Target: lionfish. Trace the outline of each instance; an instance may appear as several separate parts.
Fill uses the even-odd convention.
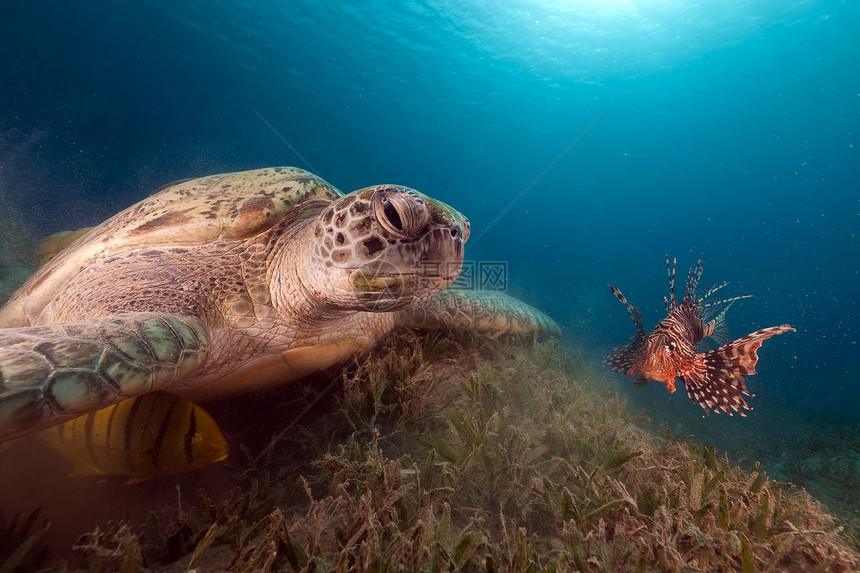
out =
[[[666,259],[671,296],[664,299],[667,315],[650,334],[645,333],[639,309],[627,301],[619,289],[609,284],[611,291],[627,309],[638,332],[628,344],[613,349],[613,354],[604,361],[613,371],[625,373],[630,378],[638,377],[634,384],[640,386],[650,380],[664,382],[669,392],[675,392],[675,377],[683,382],[691,402],[698,402],[707,412],[720,410],[731,415],[733,410],[743,416],[747,415],[741,409],[751,410],[741,394],[753,396],[746,388],[745,376],[755,374],[755,366],[758,360],[757,351],[765,339],[796,329],[786,324],[759,330],[732,342],[725,320],[726,313],[735,301],[753,296],[745,295],[718,300],[708,300],[728,283],[723,283],[709,288],[700,297],[698,289],[702,271],[702,255],[695,268],[688,272],[685,294],[680,304],[676,299],[674,290],[676,259],[670,265],[668,255]],[[705,338],[709,338],[720,347],[706,352]]]

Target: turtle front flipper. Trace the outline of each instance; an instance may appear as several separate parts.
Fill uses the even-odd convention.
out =
[[[207,358],[209,346],[205,328],[198,319],[148,313],[130,313],[78,322],[39,326],[0,329],[0,441],[10,440],[26,434],[111,405],[127,398],[168,387],[175,380],[186,378],[200,368]]]
[[[497,291],[452,290],[443,291],[407,309],[395,313],[395,325],[425,329],[472,330],[484,332],[499,332],[509,334],[539,334],[557,337],[561,336],[561,330],[554,320],[539,310],[519,300]]]

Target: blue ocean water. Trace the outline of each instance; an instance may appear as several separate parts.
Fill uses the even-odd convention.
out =
[[[316,2],[312,1],[55,2],[12,0],[5,3],[0,25],[0,196],[11,203],[36,236],[91,225],[175,179],[286,163],[313,170],[344,191],[384,182],[406,184],[453,205],[471,219],[473,232],[466,257],[473,262],[505,263],[508,291],[544,309],[564,327],[566,345],[584,347],[596,362],[634,333],[627,314],[606,287],[614,283],[642,310],[648,328],[663,317],[663,297],[668,294],[664,256],[677,257],[681,275],[704,253],[706,284],[730,281],[725,294],[754,294],[731,308],[729,325],[736,336],[786,322],[798,330],[765,342],[756,375],[748,380],[754,409],[746,419],[712,415],[654,383],[640,390],[618,375],[618,385],[647,415],[748,460],[792,437],[791,428],[840,434],[860,427],[860,312],[858,308],[860,203],[860,4],[846,0],[798,1],[569,0]]]

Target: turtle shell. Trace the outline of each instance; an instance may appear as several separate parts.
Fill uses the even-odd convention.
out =
[[[290,167],[275,167],[255,170],[215,175],[172,183],[103,222],[76,240],[40,269],[23,285],[0,311],[0,328],[33,325],[40,313],[57,292],[75,275],[97,258],[148,247],[204,245],[217,240],[239,240],[252,237],[270,228],[298,205],[313,200],[332,201],[342,196],[341,192],[321,178],[301,169]]]

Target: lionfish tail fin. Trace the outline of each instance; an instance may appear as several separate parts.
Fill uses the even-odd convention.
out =
[[[611,291],[620,302],[624,305],[633,321],[639,335],[646,336],[646,333],[643,326],[641,314],[638,308],[627,300],[618,288],[612,285],[608,285]]]
[[[730,343],[708,352],[696,355],[693,370],[683,378],[690,400],[700,404],[705,410],[722,411],[730,415],[735,412],[745,417],[744,409],[751,409],[741,395],[753,396],[747,390],[745,383],[745,376],[755,374],[755,367],[758,359],[757,351],[764,341],[773,336],[796,330],[788,325],[782,325],[759,330]]]

